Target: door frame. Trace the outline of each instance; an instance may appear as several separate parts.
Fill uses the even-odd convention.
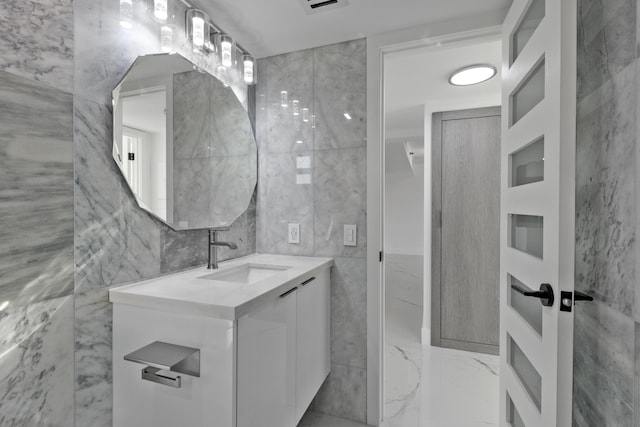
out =
[[[367,424],[375,426],[379,425],[383,418],[384,402],[384,310],[385,306],[384,271],[384,263],[379,259],[384,247],[384,139],[385,134],[384,121],[384,64],[385,56],[413,49],[433,49],[440,48],[445,44],[454,44],[495,36],[501,34],[503,17],[507,11],[498,11],[451,22],[446,22],[416,27],[390,33],[367,37],[367,255],[367,389],[366,394],[367,414]],[[425,281],[430,282],[431,261],[430,257],[431,239],[431,215],[425,215],[424,235],[425,254],[424,261]],[[425,212],[431,212],[431,188],[425,187]],[[425,177],[431,175],[430,162],[425,162]],[[431,123],[425,124],[425,128],[430,133]],[[424,148],[429,153],[429,147]]]
[[[430,214],[433,226],[431,232],[431,257],[432,261],[431,276],[431,341],[423,344],[488,354],[498,355],[499,347],[494,345],[446,339],[441,337],[441,305],[440,301],[442,288],[442,201],[442,125],[444,121],[463,119],[494,117],[501,118],[501,106],[494,106],[461,110],[436,112],[432,116],[431,161],[432,176],[431,203],[431,209],[429,213],[425,212],[425,216]],[[499,287],[496,283],[496,295],[499,295]]]

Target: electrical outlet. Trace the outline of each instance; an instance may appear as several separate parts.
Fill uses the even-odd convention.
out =
[[[288,243],[293,244],[300,244],[300,224],[294,223],[289,223],[288,226]]]

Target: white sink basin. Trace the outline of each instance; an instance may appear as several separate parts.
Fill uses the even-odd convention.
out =
[[[218,281],[231,282],[245,284],[255,283],[283,272],[292,267],[286,266],[248,263],[244,264],[219,271],[200,277],[202,279]]]

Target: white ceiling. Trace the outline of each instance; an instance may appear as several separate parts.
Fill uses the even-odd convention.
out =
[[[246,49],[259,58],[302,49],[310,48],[436,22],[442,22],[494,11],[504,11],[510,5],[512,0],[349,0],[348,6],[310,15],[306,14],[299,0],[195,0],[198,4],[209,12],[213,21],[231,35]]]
[[[501,42],[497,37],[469,42],[453,47],[444,47],[434,50],[415,50],[389,57],[385,61],[385,118],[386,134],[388,138],[410,137],[424,134],[424,123],[425,105],[444,110],[450,105],[452,109],[459,109],[458,105],[468,105],[470,109],[478,106],[499,105],[501,101],[501,77],[500,73],[501,51]],[[487,62],[499,70],[497,76],[487,82],[472,86],[458,87],[449,84],[448,79],[452,72],[465,66]]]

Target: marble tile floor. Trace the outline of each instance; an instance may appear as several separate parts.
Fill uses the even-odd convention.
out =
[[[423,347],[418,343],[399,343],[389,339],[386,347],[385,420],[381,427],[487,427],[498,426],[499,357],[434,347]],[[362,427],[366,425],[318,413],[308,412],[300,422],[299,427]]]
[[[499,367],[499,357],[435,347],[423,347],[419,338],[423,307],[415,302],[420,300],[414,285],[421,275],[409,266],[417,263],[407,258],[395,258],[387,267],[387,284],[385,366],[385,420],[381,427],[489,427],[498,425]],[[300,423],[298,427],[363,427],[363,424],[309,411]]]

